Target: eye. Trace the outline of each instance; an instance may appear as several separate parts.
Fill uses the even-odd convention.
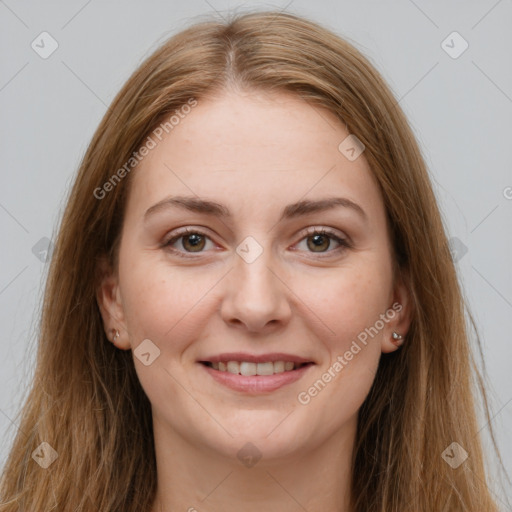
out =
[[[186,228],[162,244],[164,248],[168,248],[177,255],[184,257],[188,257],[183,253],[198,253],[202,252],[206,245],[208,239],[211,241],[205,233],[196,229]],[[181,239],[182,239],[181,243],[178,243],[179,249],[172,246]]]
[[[210,237],[205,233],[197,229],[187,228],[180,231],[162,244],[162,248],[167,248],[180,257],[194,257],[187,254],[203,253],[208,241],[212,243]],[[306,233],[306,236],[302,238],[300,242],[306,241],[307,251],[315,253],[331,253],[351,247],[349,241],[337,235],[337,233],[329,229],[323,228],[309,228]],[[328,250],[332,244],[333,240],[339,246],[333,250]],[[177,242],[181,239],[181,243]]]
[[[300,240],[306,242],[307,249],[314,253],[337,252],[338,248],[342,250],[351,247],[351,246],[347,239],[341,237],[335,232],[329,229],[323,228],[309,228],[306,233],[306,236]],[[333,241],[338,244],[338,247],[333,250],[328,250],[331,246]]]

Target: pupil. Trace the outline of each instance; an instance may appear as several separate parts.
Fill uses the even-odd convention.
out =
[[[313,242],[313,248],[322,248],[322,244],[326,249],[326,241],[328,246],[329,240],[323,235],[319,234],[312,236]]]
[[[202,235],[196,234],[190,234],[183,238],[183,246],[184,248],[189,250],[193,249],[196,253],[195,249],[199,250],[203,248],[205,242],[204,241]]]

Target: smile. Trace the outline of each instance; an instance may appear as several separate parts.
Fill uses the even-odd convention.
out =
[[[310,363],[297,363],[290,361],[272,361],[257,363],[245,361],[220,361],[218,362],[204,362],[203,364],[221,372],[228,372],[233,374],[237,374],[245,376],[252,376],[256,375],[263,376],[267,376],[292,371]]]
[[[231,354],[226,358],[227,354],[213,357],[209,360],[198,361],[200,367],[204,369],[214,381],[235,391],[242,392],[246,394],[255,395],[271,392],[296,381],[303,377],[315,363],[304,359],[283,354],[275,354],[268,356],[254,356],[239,354],[239,358],[234,358],[235,354]],[[291,361],[292,357],[296,361]]]

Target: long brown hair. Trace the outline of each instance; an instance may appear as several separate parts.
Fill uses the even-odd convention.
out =
[[[286,91],[333,112],[365,146],[365,155],[382,191],[390,224],[397,268],[409,285],[415,311],[405,345],[399,351],[382,356],[373,387],[360,410],[354,460],[352,489],[355,512],[452,511],[490,512],[497,510],[489,490],[477,425],[475,395],[481,392],[486,416],[490,421],[485,389],[471,349],[464,315],[466,311],[443,225],[422,155],[399,104],[375,68],[353,45],[315,23],[287,13],[257,12],[233,16],[228,22],[205,20],[170,38],[135,71],[109,107],[88,148],[71,191],[57,237],[45,290],[35,372],[28,396],[19,415],[19,428],[3,472],[0,488],[1,512],[49,510],[148,512],[156,491],[156,469],[150,404],[138,380],[130,351],[119,351],[107,340],[96,300],[99,259],[106,255],[115,269],[120,231],[132,173],[127,170],[119,181],[112,177],[129,161],[160,122],[192,99],[196,101],[233,83],[248,90]],[[470,456],[457,468],[452,467],[442,454],[456,441]],[[36,463],[37,449],[45,441],[59,454],[47,469]],[[103,199],[98,192],[109,179],[113,184]]]

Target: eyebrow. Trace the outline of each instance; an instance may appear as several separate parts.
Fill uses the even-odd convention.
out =
[[[190,196],[174,196],[166,198],[150,207],[144,214],[144,221],[147,221],[155,213],[167,210],[171,208],[179,208],[198,213],[229,219],[233,218],[233,215],[225,205],[212,201]],[[355,212],[367,222],[368,216],[361,206],[347,198],[339,197],[332,197],[315,200],[303,200],[286,206],[283,210],[279,221],[296,218],[302,216],[313,213],[325,211],[340,207],[348,208]]]

